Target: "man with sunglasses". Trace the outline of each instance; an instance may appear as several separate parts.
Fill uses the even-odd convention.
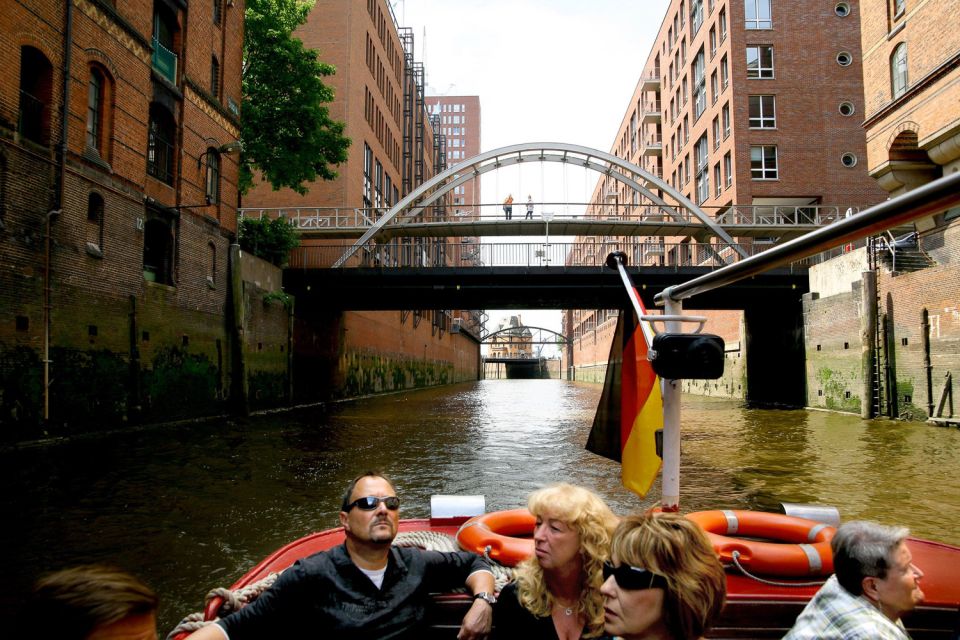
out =
[[[449,591],[465,585],[475,600],[463,620],[458,638],[465,640],[486,637],[491,629],[494,582],[493,575],[483,558],[468,552],[442,552],[391,546],[398,530],[400,501],[392,484],[378,472],[366,472],[352,481],[345,492],[339,516],[345,535],[345,544],[300,560],[282,574],[275,584],[250,605],[191,636],[195,640],[242,640],[293,636],[302,637],[366,639],[410,639],[423,637],[425,615],[430,593]]]

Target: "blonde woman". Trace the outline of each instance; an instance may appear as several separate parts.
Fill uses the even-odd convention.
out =
[[[676,514],[647,514],[625,518],[616,529],[611,545],[611,562],[604,566],[605,581],[601,590],[604,597],[605,631],[625,640],[694,640],[701,637],[720,614],[725,600],[726,582],[724,570],[706,536],[697,524]]]
[[[597,495],[582,487],[561,483],[533,492],[528,500],[528,508],[537,519],[534,534],[535,555],[518,565],[516,581],[503,588],[494,611],[494,638],[512,638],[562,640],[602,637],[604,620],[602,597],[599,590],[603,580],[602,571],[617,518]]]

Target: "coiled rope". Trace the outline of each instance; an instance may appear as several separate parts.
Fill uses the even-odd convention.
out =
[[[748,571],[739,561],[740,555],[739,551],[734,550],[732,554],[732,562],[734,566],[746,576],[761,583],[773,586],[790,587],[822,586],[826,581],[788,582],[775,581],[761,578]]]
[[[209,591],[204,600],[206,606],[214,597],[219,597],[224,601],[217,611],[217,618],[223,617],[238,610],[253,601],[274,584],[282,572],[270,574],[257,582],[235,590],[219,586]],[[408,547],[418,547],[425,550],[448,552],[461,551],[453,536],[439,532],[427,531],[400,532],[393,541],[393,546]],[[194,612],[183,618],[172,631],[167,634],[166,640],[171,640],[180,633],[191,633],[214,622],[210,620],[204,620],[204,612]],[[494,575],[497,592],[513,578],[513,570],[489,558],[489,546],[483,554],[489,564]],[[463,588],[453,592],[464,592]]]

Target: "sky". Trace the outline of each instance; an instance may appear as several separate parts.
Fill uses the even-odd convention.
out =
[[[414,29],[416,59],[424,63],[428,95],[479,95],[482,115],[481,151],[524,142],[567,142],[609,152],[668,6],[667,0],[399,0],[392,3],[398,24]],[[544,191],[535,201],[588,200],[596,181],[596,174],[568,176],[565,187],[553,182],[550,175],[560,180],[562,175],[532,167],[526,175],[494,171],[483,176],[483,202],[502,202],[506,191],[526,193]],[[525,324],[560,330],[560,312],[539,310],[513,311],[489,310],[488,330],[493,329],[503,316],[521,313]]]

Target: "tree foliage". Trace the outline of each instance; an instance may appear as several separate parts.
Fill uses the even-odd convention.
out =
[[[310,0],[246,0],[243,73],[242,140],[240,187],[244,193],[252,186],[254,171],[258,169],[275,190],[288,186],[302,195],[308,191],[305,184],[320,178],[330,180],[338,175],[333,167],[346,160],[350,140],[343,135],[345,124],[331,119],[326,104],[334,99],[334,91],[323,83],[323,78],[335,74],[335,67],[320,61],[315,50],[305,48],[302,41],[292,35],[294,29],[305,22],[314,2]]]
[[[294,226],[281,217],[271,220],[264,218],[257,219],[251,218],[245,218],[240,221],[239,234],[239,242],[241,249],[270,262],[277,266],[284,266],[291,250],[299,245],[299,239]]]

